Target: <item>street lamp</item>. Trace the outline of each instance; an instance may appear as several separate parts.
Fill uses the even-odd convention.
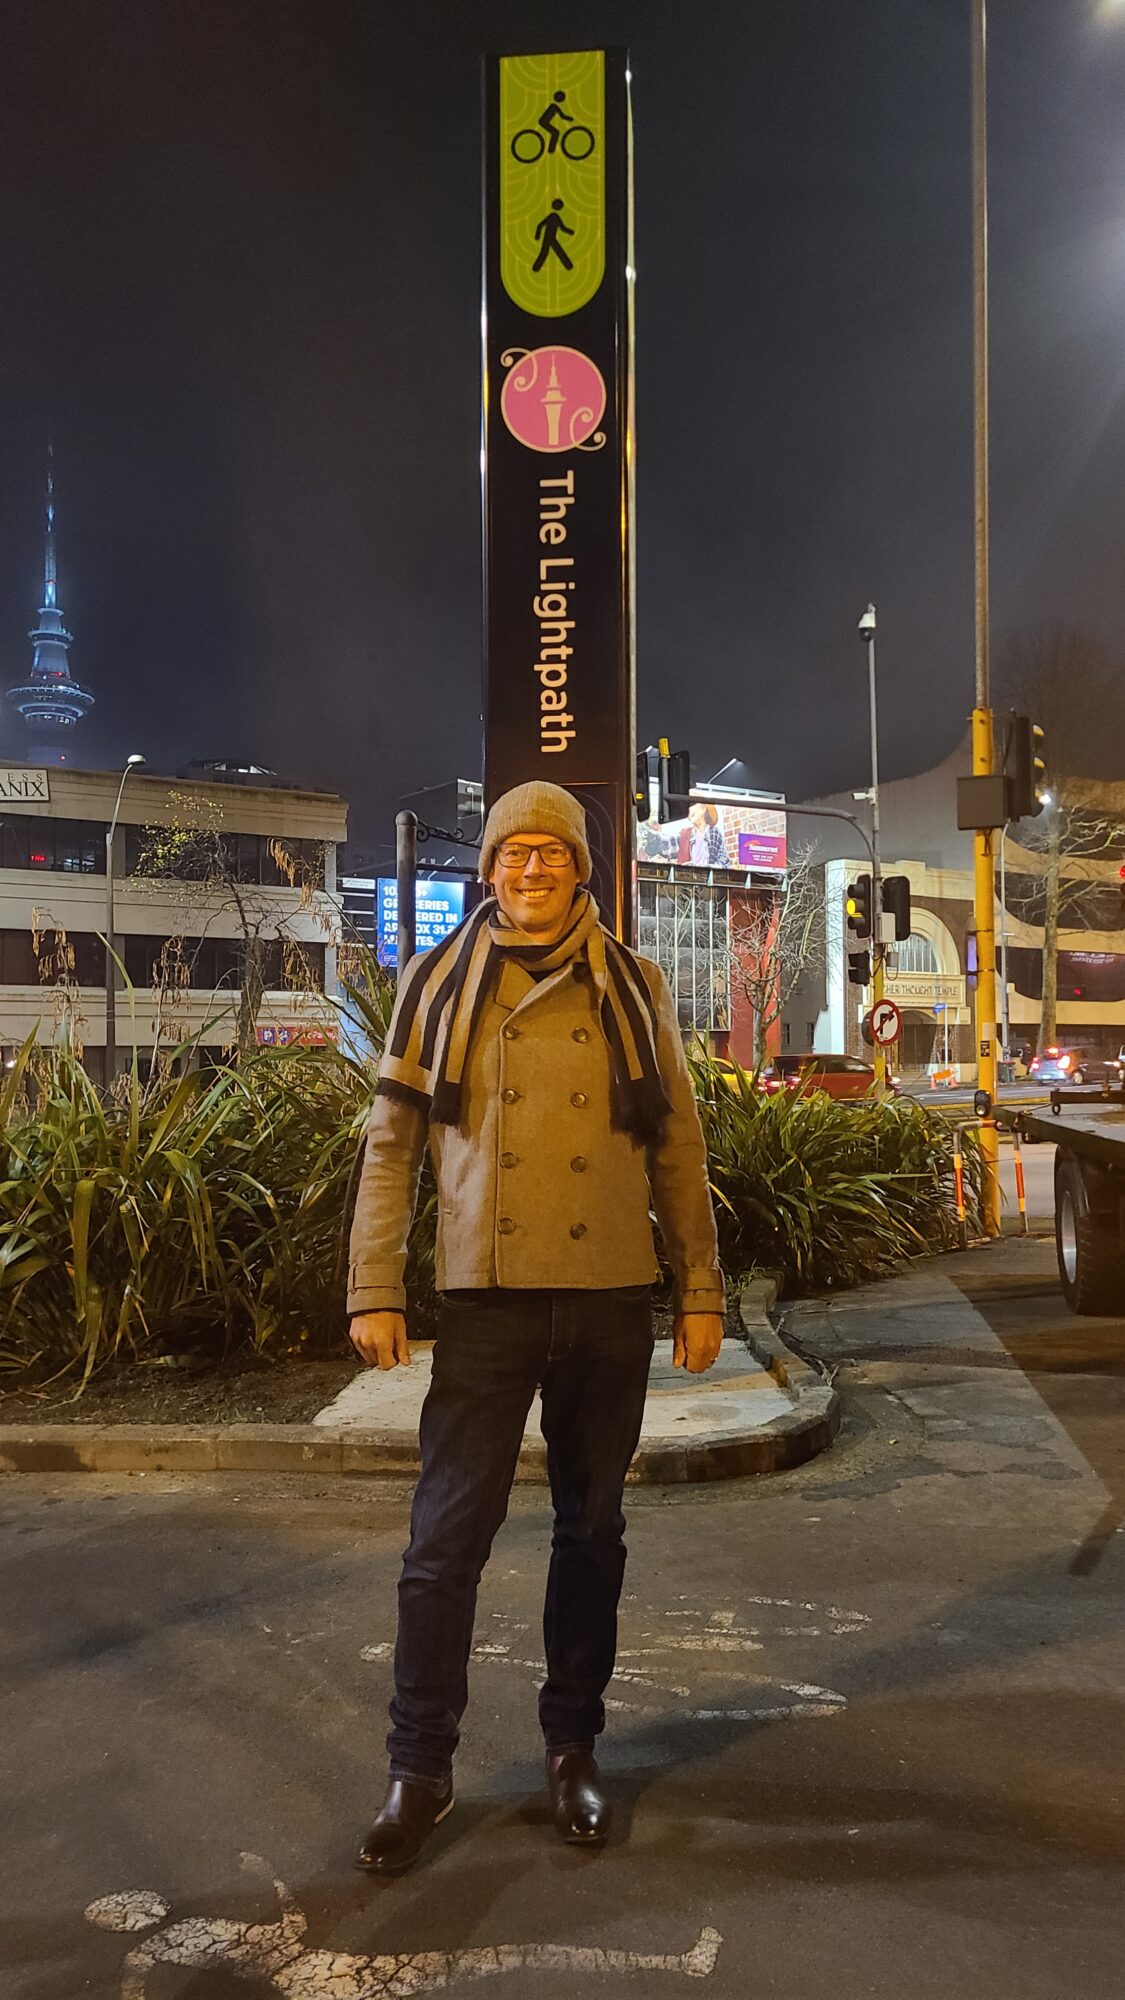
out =
[[[875,642],[877,623],[875,607],[870,602],[858,622],[858,631],[866,646],[868,668],[871,758],[871,783],[870,792],[872,840],[872,887],[871,910],[872,940],[872,985],[873,1009],[878,1007],[884,996],[884,959],[882,937],[879,841],[880,837]],[[881,1094],[885,1086],[886,1056],[884,1045],[875,1042],[873,1052],[877,1092]]]
[[[128,757],[120,779],[113,812],[106,836],[106,922],[105,995],[106,1005],[105,1084],[107,1088],[112,1084],[117,1068],[116,1034],[116,988],[114,894],[114,841],[125,784],[132,769],[147,762],[143,755],[133,752]]]

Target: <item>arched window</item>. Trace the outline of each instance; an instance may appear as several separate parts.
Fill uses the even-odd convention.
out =
[[[941,968],[932,942],[928,937],[912,932],[906,940],[894,947],[897,972],[911,974],[938,974]]]

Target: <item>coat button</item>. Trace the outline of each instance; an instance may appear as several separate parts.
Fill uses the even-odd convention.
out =
[[[505,1151],[500,1156],[500,1166],[507,1169],[514,1168],[517,1164],[517,1157],[513,1152]]]
[[[503,1216],[498,1219],[497,1227],[498,1233],[506,1235],[514,1232],[516,1226],[513,1219],[507,1216]]]
[[[580,1222],[571,1226],[569,1232],[571,1237],[576,1240],[582,1238],[587,1232],[587,1225]]]
[[[586,1106],[588,1101],[587,1094],[579,1091],[572,1093],[570,1101],[573,1106],[577,1108],[582,1108]]]
[[[510,1041],[518,1038],[520,1030],[509,1024],[504,1026],[501,1032],[504,1038]]]
[[[506,1104],[513,1104],[519,1100],[520,1094],[515,1088],[510,1087],[506,1087],[501,1093],[502,1102]]]
[[[587,1160],[582,1156],[576,1156],[570,1162],[571,1170],[577,1173],[581,1173],[587,1170]]]
[[[587,1029],[579,1027],[572,1030],[572,1038],[575,1042],[582,1043],[588,1042],[589,1038],[589,1033]]]

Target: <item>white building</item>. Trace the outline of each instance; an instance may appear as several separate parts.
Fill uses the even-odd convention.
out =
[[[119,989],[115,1008],[119,1060],[130,1057],[134,1036],[142,1062],[155,1045],[201,1033],[201,1047],[218,1050],[232,1043],[238,1006],[237,971],[247,919],[262,926],[267,987],[257,1014],[259,1041],[318,1038],[335,1025],[336,951],[340,918],[336,898],[336,849],[347,837],[347,806],[338,796],[263,785],[158,776],[134,769],[124,785],[113,853],[115,935],[136,999]],[[69,1014],[95,1078],[103,1074],[105,1041],[106,838],[122,774],[7,762],[0,766],[0,1040],[8,1057],[36,1026],[45,1040],[57,1035],[62,1015]],[[185,887],[138,871],[147,826],[218,825],[233,857],[243,916],[233,893],[195,883]],[[188,978],[171,1008],[156,999],[161,953],[172,938],[183,938]],[[297,864],[307,887],[292,886],[271,847],[276,841]]]

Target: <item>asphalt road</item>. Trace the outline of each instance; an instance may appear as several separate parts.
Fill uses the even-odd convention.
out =
[[[489,1975],[506,1996],[700,1994],[877,2000],[1120,1998],[1125,1987],[1125,1323],[1069,1320],[1053,1288],[1051,1244],[1010,1242],[793,1315],[792,1338],[840,1369],[847,1416],[839,1446],[809,1467],[771,1481],[630,1495],[630,1566],[605,1760],[619,1804],[616,1837],[600,1857],[561,1848],[544,1820],[534,1702],[546,1526],[541,1495],[519,1491],[484,1583],[456,1809],[435,1840],[433,1860],[397,1884],[373,1883],[350,1868],[351,1851],[379,1799],[396,1568],[406,1531],[407,1492],[357,1481],[9,1476],[0,1486],[0,1987],[3,2000],[69,2000],[78,1995],[245,2000],[276,1993],[330,2000],[457,1990]]]

